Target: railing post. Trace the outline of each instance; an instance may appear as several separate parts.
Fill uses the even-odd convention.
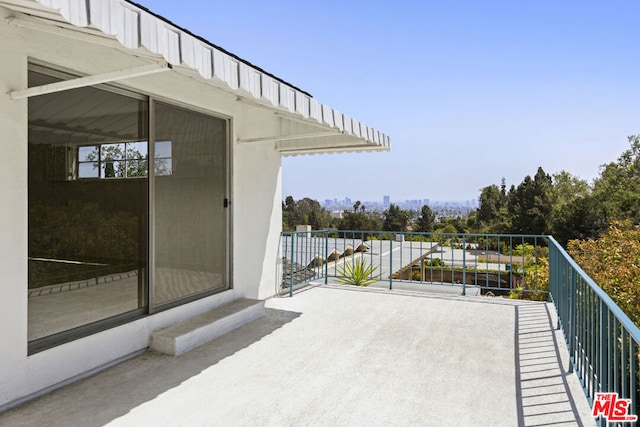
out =
[[[390,232],[389,235],[390,248],[389,255],[389,289],[392,290],[392,280],[393,266],[392,262],[393,258],[393,242],[392,237],[393,233]]]
[[[328,282],[328,248],[329,246],[328,241],[329,237],[328,235],[328,231],[324,231],[325,240],[325,244],[324,259],[325,260],[324,265],[325,269],[324,280],[325,278],[324,283],[327,284]]]
[[[599,299],[599,315],[600,337],[599,346],[600,346],[598,378],[600,385],[599,391],[609,391],[608,383],[609,379],[608,380],[609,362],[607,349],[609,329],[608,328],[608,309],[605,314],[605,305],[603,301]]]
[[[578,303],[577,298],[577,279],[575,270],[571,269],[569,272],[569,277],[570,283],[568,284],[570,288],[569,292],[567,292],[567,301],[569,313],[568,314],[570,324],[569,327],[569,332],[570,342],[569,347],[570,357],[569,372],[572,373],[574,369],[574,363],[577,363],[576,348],[577,350],[577,325],[576,323],[578,319],[577,306]]]
[[[559,305],[565,304],[564,299],[565,300],[564,296],[560,298],[559,291],[559,282],[560,278],[559,267],[559,262],[556,249],[555,244],[551,239],[548,239],[549,256],[548,261],[549,275],[548,291],[551,296],[556,308],[556,329],[560,331],[561,325],[561,311],[564,312],[564,308]]]
[[[462,292],[462,296],[466,296],[466,235],[463,234],[462,241],[463,259],[462,264],[463,262],[463,269]]]
[[[630,336],[629,343],[629,365],[630,387],[629,398],[631,399],[631,403],[630,407],[636,410],[637,395],[636,378],[636,371],[638,362],[636,345],[636,341]]]
[[[296,233],[292,233],[291,236],[291,259],[290,264],[291,262],[290,281],[290,285],[289,296],[292,297],[293,295],[294,273],[295,255],[294,251],[295,249],[295,241]]]

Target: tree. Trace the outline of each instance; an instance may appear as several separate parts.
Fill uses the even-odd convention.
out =
[[[570,203],[575,199],[585,197],[591,194],[591,187],[587,181],[573,175],[566,171],[563,170],[552,175],[552,180],[553,184],[552,189],[554,207]]]
[[[295,199],[291,196],[287,196],[284,203],[285,205],[285,209],[289,212],[293,212],[295,208]]]
[[[364,213],[360,212],[344,212],[343,218],[339,225],[339,230],[375,230],[371,227],[370,220]]]
[[[479,200],[480,204],[476,215],[468,225],[472,228],[476,228],[492,233],[504,233],[510,231],[511,227],[511,222],[508,210],[508,196],[506,190],[506,181],[502,177],[500,189],[497,185],[492,185],[482,188]]]
[[[596,238],[602,230],[607,228],[607,224],[603,222],[605,218],[598,211],[597,203],[593,195],[589,195],[577,198],[570,202],[554,206],[550,222],[551,233],[554,237],[561,245],[566,246],[569,240],[576,239]]]
[[[501,208],[503,207],[504,203],[501,192],[497,185],[490,185],[482,189],[479,200],[478,216],[478,220],[488,224],[495,222],[499,217],[501,213]]]
[[[423,205],[421,209],[421,213],[417,220],[416,227],[415,231],[422,232],[429,232],[433,231],[434,215],[432,211],[428,205]]]
[[[443,228],[439,229],[439,232],[449,234],[457,234],[458,232],[454,224],[448,223]]]
[[[393,204],[390,204],[390,208],[384,211],[384,216],[383,227],[384,231],[397,231],[399,232],[406,231],[408,224],[410,216],[408,212],[399,208],[399,207]]]
[[[479,233],[482,231],[481,228],[481,223],[478,219],[478,215],[477,211],[470,213],[466,220],[467,226],[472,233]]]
[[[491,185],[481,189],[481,193],[479,199],[478,220],[488,223],[492,222],[498,216],[500,197],[500,192],[497,185]]]
[[[594,181],[594,193],[600,214],[604,216],[604,223],[608,225],[611,221],[629,218],[636,223],[640,222],[640,135],[628,136],[630,148],[622,153],[616,162],[612,162],[601,167],[600,177]]]
[[[624,221],[614,221],[599,239],[573,240],[569,242],[568,250],[571,255],[584,270],[614,301],[630,318],[636,325],[640,326],[640,269],[638,265],[640,258],[640,226],[634,224],[628,219]]]
[[[572,176],[567,172],[563,171],[554,175],[553,181],[554,204],[549,224],[552,233],[559,243],[565,246],[570,239],[580,239],[597,238],[601,233],[605,232],[612,221],[630,219],[636,223],[640,222],[640,136],[630,136],[628,139],[631,147],[620,155],[616,162],[612,162],[601,167],[600,176],[594,180],[592,187],[585,181]]]
[[[506,179],[503,177],[501,180],[500,192],[504,204],[506,201]]]
[[[283,226],[284,229],[294,229],[296,224],[295,223],[295,217],[294,219],[295,211],[295,199],[291,196],[287,196],[282,206]]]
[[[588,182],[572,175],[568,172],[562,171],[552,176],[553,184],[552,195],[553,205],[548,223],[551,233],[564,247],[570,239],[583,239],[596,236],[599,228],[594,201],[591,192],[591,187]]]
[[[283,227],[294,230],[297,225],[306,224],[311,225],[314,230],[322,229],[328,227],[331,220],[330,213],[320,205],[318,201],[308,198],[304,198],[296,202],[292,196],[287,196],[283,205]]]
[[[545,234],[548,230],[548,221],[552,208],[552,181],[550,175],[546,174],[540,166],[533,180],[530,176],[526,176],[522,183],[515,189],[510,190],[508,197],[508,209],[512,218],[511,231],[515,233],[528,234]]]
[[[475,217],[468,220],[466,224],[479,231],[494,233],[552,234],[564,246],[571,239],[596,238],[605,231],[612,221],[630,219],[635,223],[640,223],[640,134],[627,137],[631,148],[624,151],[616,161],[601,166],[600,176],[594,180],[593,185],[564,171],[555,174],[551,177],[540,167],[533,179],[529,175],[516,187],[512,185],[507,193],[504,178],[499,186],[493,185],[483,188],[479,198],[480,206]]]

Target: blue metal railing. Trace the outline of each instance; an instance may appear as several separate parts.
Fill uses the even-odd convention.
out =
[[[606,293],[589,277],[553,238],[549,238],[550,293],[558,315],[558,327],[562,329],[566,340],[572,366],[581,382],[587,397],[592,405],[596,393],[609,392],[617,392],[620,399],[631,399],[630,412],[634,414],[640,414],[638,388],[640,330]],[[600,420],[600,425],[605,425],[604,420]]]
[[[291,297],[295,288],[305,285],[312,281],[322,279],[326,280],[328,276],[327,271],[327,265],[326,261],[328,257],[328,231],[303,231],[301,232],[283,232],[281,235],[281,275],[280,286],[284,289],[288,291]]]
[[[460,287],[463,295],[472,287],[478,293],[491,293],[552,301],[556,309],[558,322],[567,343],[571,364],[581,383],[591,405],[597,393],[614,392],[622,399],[631,399],[630,414],[640,414],[639,382],[640,331],[605,292],[582,270],[553,237],[537,235],[455,234],[447,233],[405,233],[370,231],[340,231],[283,233],[282,259],[291,261],[283,263],[282,285],[292,296],[293,288],[319,279],[327,283],[328,278],[341,278],[346,270],[340,266],[360,260],[377,267],[369,278],[388,282],[389,289],[393,289],[394,283],[454,285]]]
[[[547,258],[547,236],[518,235],[393,232],[339,230],[341,231],[286,232],[282,233],[282,287],[289,289],[314,280],[331,278],[344,279],[345,265],[359,261],[375,267],[368,278],[387,282],[390,290],[398,282],[422,284],[458,285],[464,295],[470,285],[476,292],[517,295],[535,293],[539,299],[547,299],[547,284],[539,274],[545,266],[542,260]]]

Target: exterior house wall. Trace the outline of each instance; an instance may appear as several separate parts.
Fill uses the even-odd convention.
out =
[[[273,143],[231,143],[231,197],[232,289],[28,356],[27,349],[27,221],[28,214],[27,184],[27,100],[12,100],[6,95],[7,91],[27,88],[27,66],[30,60],[77,73],[96,74],[141,65],[141,60],[129,51],[109,46],[111,39],[78,33],[72,38],[18,27],[6,22],[9,11],[0,7],[0,157],[0,352],[0,409],[91,372],[146,348],[151,332],[240,297],[267,298],[275,293],[276,256],[281,228],[281,169],[280,156]],[[280,129],[279,121],[271,112],[237,101],[237,95],[175,71],[120,81],[127,88],[197,110],[229,118],[231,142],[241,135],[275,135]],[[136,52],[143,56],[152,56],[145,52]]]
[[[24,393],[24,385],[27,372],[26,362],[27,346],[27,200],[27,100],[13,101],[5,94],[11,89],[17,87],[26,87],[27,81],[26,68],[26,56],[20,49],[19,43],[9,43],[6,25],[0,24],[0,38],[8,42],[0,45],[0,149],[2,153],[0,157],[0,270],[3,274],[0,278],[0,347],[0,394],[0,406]],[[0,8],[0,18],[4,23],[4,13]]]
[[[236,147],[235,153],[234,174],[234,215],[234,283],[235,289],[245,297],[263,299],[274,295],[276,291],[276,256],[279,252],[280,234],[282,230],[281,209],[282,197],[280,155],[273,147],[263,146],[257,147],[250,144]],[[254,209],[255,205],[263,207],[259,211]]]

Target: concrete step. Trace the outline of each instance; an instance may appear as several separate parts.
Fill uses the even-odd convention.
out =
[[[206,343],[264,315],[264,300],[239,299],[169,327],[153,332],[151,336],[150,348],[155,351],[173,356],[177,356]]]

